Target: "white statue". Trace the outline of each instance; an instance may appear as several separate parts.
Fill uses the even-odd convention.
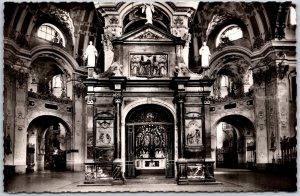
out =
[[[93,41],[90,41],[88,46],[85,52],[84,57],[85,58],[87,58],[87,66],[90,67],[95,67],[96,62],[96,58],[98,55],[97,49],[95,47],[92,42]]]
[[[142,9],[142,13],[144,13],[145,11],[147,21],[146,24],[150,23],[148,24],[150,24],[154,23],[152,21],[153,16],[152,12],[154,12],[154,7],[153,5],[148,3],[144,3],[144,5]]]
[[[201,56],[201,66],[204,68],[209,68],[209,62],[211,54],[209,48],[206,44],[206,42],[203,42],[203,44],[201,48],[199,49],[199,53]]]

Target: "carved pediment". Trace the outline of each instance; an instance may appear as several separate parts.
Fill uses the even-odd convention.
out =
[[[176,41],[181,44],[181,42],[184,43],[184,42],[181,38],[173,36],[173,35],[158,28],[159,27],[154,26],[151,24],[147,24],[142,27],[134,31],[128,32],[130,33],[125,34],[121,37],[112,41],[114,43],[122,42],[124,41],[135,42],[139,41],[146,42],[158,42],[160,41],[165,42],[172,41]]]
[[[157,40],[170,41],[172,40],[168,38],[164,35],[155,31],[152,29],[147,29],[143,31],[138,33],[127,39],[128,40],[136,40],[134,41],[141,40]]]

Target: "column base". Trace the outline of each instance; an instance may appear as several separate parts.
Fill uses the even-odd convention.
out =
[[[188,184],[187,171],[187,163],[188,163],[186,159],[182,158],[181,158],[177,160],[177,172],[178,170],[177,179],[177,184],[180,185]]]
[[[18,174],[25,174],[26,172],[26,167],[28,166],[24,165],[15,165],[15,173]]]
[[[73,170],[71,171],[84,171],[85,169],[84,163],[74,163]]]
[[[122,160],[118,158],[113,161],[113,168],[112,173],[113,179],[112,184],[115,185],[120,185],[124,184],[125,180],[122,170]]]
[[[92,162],[90,163],[85,163],[85,177],[84,184],[88,184],[107,185],[112,185],[112,181],[113,179],[111,175],[112,167],[112,163],[102,163]]]
[[[266,169],[266,163],[257,163],[256,165],[256,169],[259,171],[265,171]]]

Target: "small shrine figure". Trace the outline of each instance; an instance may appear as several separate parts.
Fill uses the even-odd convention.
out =
[[[144,13],[145,11],[146,17],[147,22],[144,24],[151,24],[153,23],[152,18],[153,20],[153,14],[152,14],[154,11],[154,6],[152,4],[148,3],[144,3],[144,6],[142,8],[142,13]]]
[[[95,67],[96,62],[96,58],[98,55],[98,54],[97,50],[93,44],[92,40],[91,42],[90,40],[89,45],[86,50],[84,56],[84,58],[87,58],[87,67]]]
[[[119,64],[118,62],[114,62],[111,66],[112,72],[114,75],[115,76],[123,76],[123,65]]]

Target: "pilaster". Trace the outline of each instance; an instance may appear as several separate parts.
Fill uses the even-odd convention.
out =
[[[26,171],[26,162],[27,132],[26,128],[27,120],[26,122],[27,110],[27,85],[28,73],[26,73],[24,69],[22,67],[17,70],[15,70],[16,83],[15,94],[16,94],[15,99],[15,124],[14,133],[15,131],[13,143],[14,143],[14,161],[15,169],[16,173],[25,173]]]

